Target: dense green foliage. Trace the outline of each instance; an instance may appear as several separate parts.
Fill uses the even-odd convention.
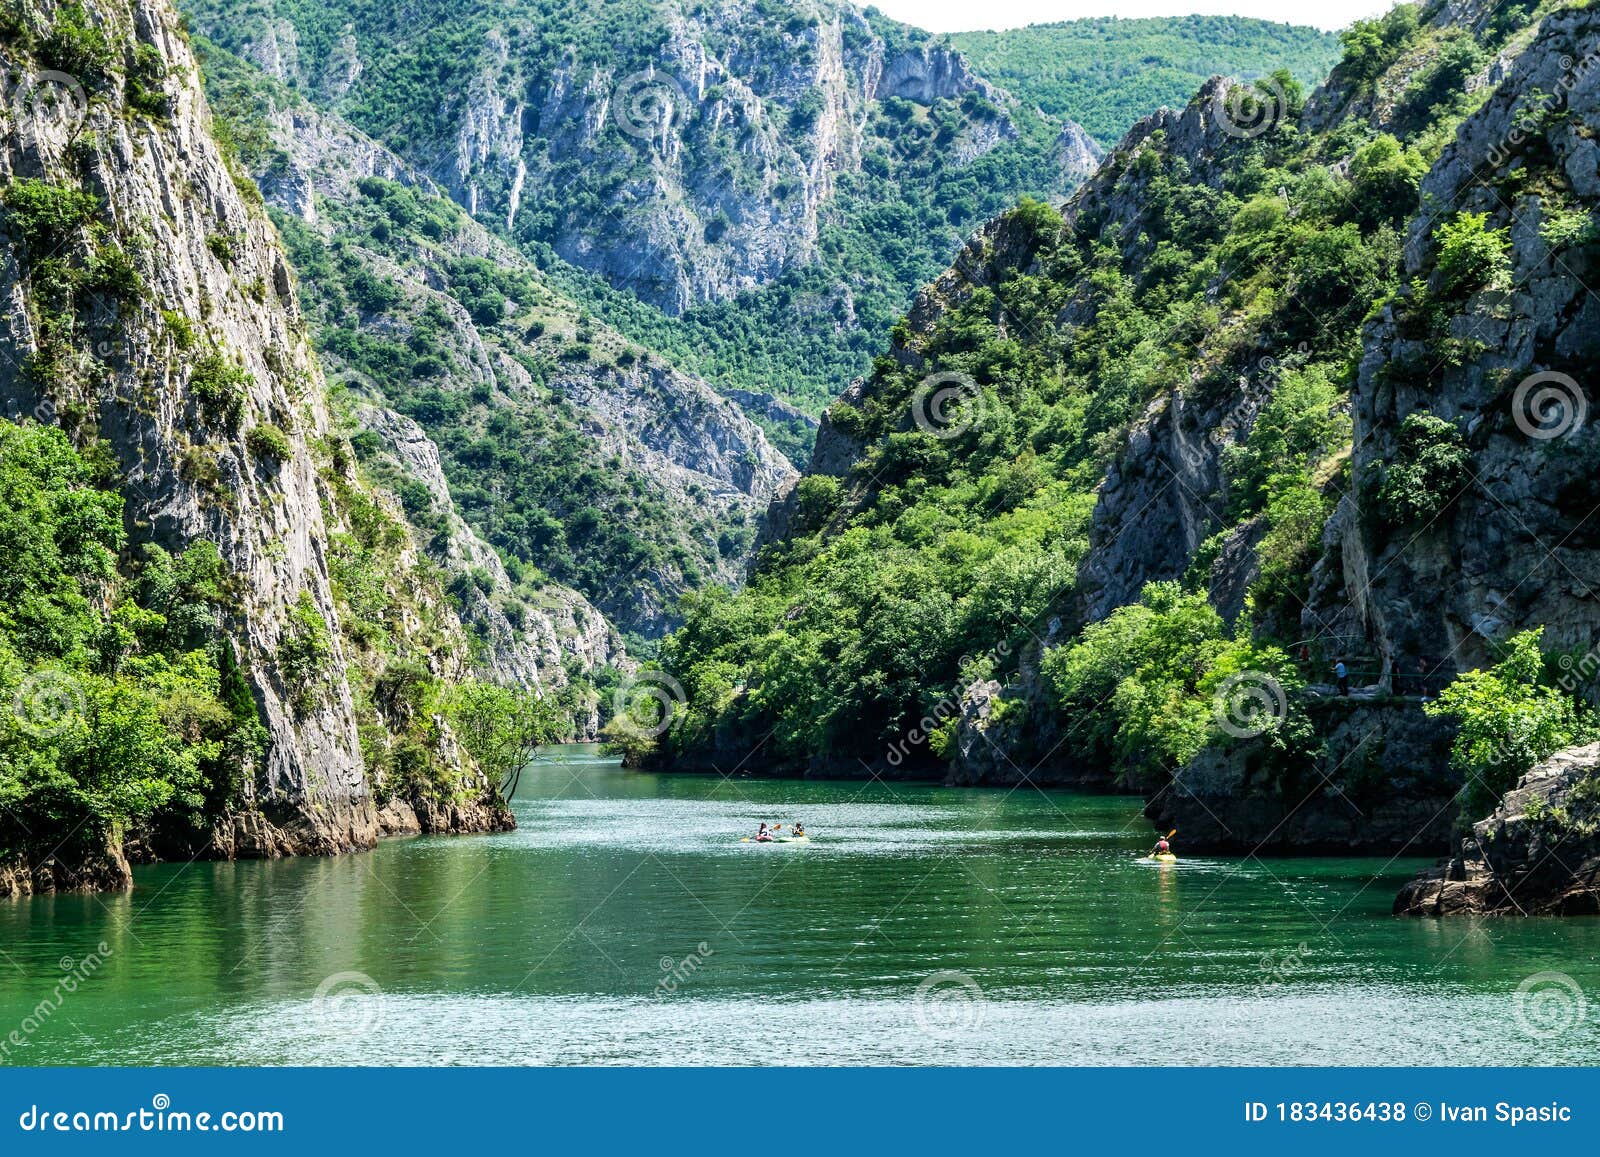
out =
[[[221,624],[230,596],[216,547],[196,541],[179,557],[147,545],[128,574],[118,569],[118,555],[125,547],[121,497],[109,486],[107,471],[58,430],[0,422],[0,631],[0,837],[0,857],[57,848],[92,858],[115,832],[157,828],[179,842],[199,838],[209,812],[232,797],[241,768],[261,754],[265,735]]]
[[[1161,106],[1182,107],[1209,76],[1221,74],[1256,79],[1282,68],[1308,84],[1320,83],[1339,55],[1338,36],[1307,27],[1239,17],[1195,15],[1171,18],[1092,18],[998,32],[958,33],[949,39],[971,59],[976,70],[1023,101],[1053,115],[1074,119],[1109,149],[1138,119]]]
[[[1043,670],[1064,713],[1081,723],[1072,734],[1081,756],[1121,768],[1125,774],[1170,770],[1192,759],[1206,744],[1226,740],[1225,724],[1265,734],[1282,746],[1303,740],[1307,725],[1302,716],[1276,713],[1271,699],[1298,690],[1300,677],[1281,648],[1253,643],[1246,631],[1232,637],[1203,592],[1185,592],[1176,582],[1147,585],[1138,603],[1118,609],[1102,621],[1089,626],[1073,644],[1046,652]],[[1261,689],[1262,702],[1251,703],[1246,692]],[[1246,680],[1241,693],[1233,690],[1238,680]]]
[[[1593,711],[1580,705],[1566,688],[1560,686],[1540,648],[1542,628],[1520,633],[1508,641],[1503,659],[1491,670],[1465,672],[1443,690],[1437,701],[1426,706],[1429,713],[1452,719],[1459,728],[1452,750],[1452,764],[1464,775],[1462,818],[1467,824],[1488,814],[1533,765],[1560,749],[1595,738],[1597,727]]]
[[[514,689],[479,681],[468,681],[451,688],[443,703],[454,731],[493,787],[507,802],[514,793],[517,777],[544,744],[555,743],[570,735],[571,719],[564,717],[556,701],[531,689]]]

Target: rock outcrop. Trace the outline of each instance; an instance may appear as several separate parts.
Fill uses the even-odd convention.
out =
[[[1600,743],[1559,752],[1530,770],[1492,815],[1474,825],[1470,835],[1462,838],[1456,855],[1408,884],[1394,902],[1396,915],[1441,916],[1468,914],[1534,914],[1600,915]]]
[[[566,687],[572,672],[591,674],[610,666],[622,667],[628,664],[621,636],[596,608],[579,593],[556,584],[541,584],[530,603],[515,602],[516,588],[499,555],[463,519],[453,504],[437,447],[415,421],[379,406],[357,401],[353,414],[360,428],[377,436],[385,454],[401,474],[424,485],[445,521],[444,545],[434,559],[455,579],[456,607],[463,621],[481,641],[474,664],[487,680],[506,686],[522,686],[545,692]],[[574,739],[591,740],[598,730],[598,719],[592,706],[579,723]],[[487,576],[487,591],[478,585],[478,576]]]
[[[1105,151],[1081,125],[1068,119],[1063,126],[1055,142],[1053,150],[1062,186],[1067,187],[1079,184],[1094,173],[1105,156]]]

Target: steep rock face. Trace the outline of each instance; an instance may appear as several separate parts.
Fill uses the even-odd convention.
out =
[[[1132,426],[1120,453],[1108,467],[1098,490],[1089,552],[1083,562],[1072,617],[1080,627],[1136,600],[1145,583],[1182,577],[1199,546],[1223,525],[1223,450],[1244,438],[1274,384],[1265,359],[1237,374],[1238,390],[1226,391],[1189,385],[1157,398]],[[1149,255],[1161,223],[1149,219],[1148,174],[1140,159],[1147,151],[1181,162],[1195,184],[1220,187],[1230,162],[1247,143],[1238,126],[1236,83],[1216,76],[1182,110],[1162,109],[1136,125],[1065,208],[1071,226],[1117,239],[1135,273]],[[1212,585],[1230,593],[1221,601],[1238,604],[1238,575],[1253,566],[1253,553],[1236,551],[1235,568],[1219,570]],[[1073,305],[1062,320],[1079,326],[1094,320],[1088,308]],[[1209,359],[1202,339],[1196,361],[1202,365]]]
[[[558,411],[580,427],[595,466],[628,474],[678,529],[673,561],[655,570],[606,574],[589,592],[612,623],[641,635],[658,636],[672,624],[678,596],[708,582],[737,585],[744,576],[745,554],[727,546],[727,536],[747,536],[774,495],[792,479],[795,470],[735,400],[721,396],[703,381],[656,360],[589,316],[546,281],[525,257],[440,200],[434,182],[333,114],[321,113],[288,91],[234,75],[242,67],[215,49],[212,85],[246,83],[273,143],[254,167],[268,200],[296,216],[328,242],[339,236],[345,258],[396,300],[361,312],[353,328],[362,338],[398,346],[428,338],[434,354],[430,382],[443,395],[483,400],[485,426],[501,412]],[[585,597],[559,582],[542,584],[524,638],[504,636],[506,624],[480,618],[480,608],[463,608],[492,643],[484,656],[495,676],[534,686],[561,686],[566,678],[553,656],[587,674],[623,658],[612,628],[597,629]],[[373,205],[361,183],[372,176],[406,185],[446,224],[431,237],[379,216],[384,244],[362,234],[373,227]],[[489,261],[503,276],[523,279],[528,299],[509,303],[503,317],[465,309],[453,292],[462,260]],[[480,477],[439,462],[390,420],[374,430],[392,445],[421,450],[401,457],[418,469],[445,517],[465,528],[444,481],[479,483]],[[359,372],[330,351],[327,361],[367,414],[410,385]],[[342,305],[337,287],[318,283],[306,289],[329,320]],[[793,408],[771,397],[762,406],[775,422],[805,421]],[[504,566],[460,557],[445,561],[485,571],[499,584]],[[503,603],[511,588],[498,585],[482,597]],[[492,555],[481,528],[471,538]],[[573,460],[563,467],[577,474],[585,465]],[[426,476],[438,464],[445,475]]]
[[[76,7],[105,40],[109,59],[84,69],[81,107],[71,100],[65,117],[19,108],[0,122],[0,182],[32,178],[94,196],[106,228],[101,245],[128,255],[138,288],[100,293],[78,314],[70,341],[37,294],[35,253],[24,254],[19,237],[0,232],[0,344],[12,355],[0,360],[0,413],[57,420],[109,447],[124,472],[127,518],[135,538],[178,550],[200,538],[216,543],[238,593],[226,631],[234,642],[271,743],[263,765],[244,774],[238,797],[218,821],[210,854],[255,856],[338,852],[371,845],[380,833],[371,785],[365,775],[339,614],[329,577],[327,512],[336,506],[311,446],[331,433],[321,374],[303,332],[288,269],[266,216],[244,195],[214,143],[195,64],[171,7],[159,0],[92,0]],[[292,609],[305,607],[331,628],[326,681],[309,696],[286,673],[282,659]],[[126,101],[122,61],[131,60],[160,96],[139,112]],[[45,65],[21,38],[3,44],[8,72],[29,76]],[[287,454],[252,451],[244,432],[268,423],[284,433]],[[231,414],[219,415],[214,402],[219,377],[233,389]],[[60,17],[60,6],[44,3],[36,15],[46,29]],[[33,882],[62,876],[41,868]]]
[[[474,663],[488,680],[503,685],[556,691],[567,684],[570,669],[587,674],[627,663],[623,643],[615,629],[580,593],[550,583],[540,588],[535,604],[522,606],[514,625],[505,603],[515,587],[501,559],[460,516],[452,502],[437,447],[415,421],[382,407],[358,403],[354,415],[361,428],[377,436],[390,460],[406,476],[423,484],[446,519],[445,547],[437,560],[451,576],[466,576],[460,616],[482,643]],[[591,739],[599,725],[592,709],[580,723],[577,739]],[[486,573],[490,590],[481,590],[472,577]]]
[[[1403,294],[1371,329],[1352,401],[1356,432],[1353,477],[1357,507],[1380,514],[1362,521],[1346,515],[1337,528],[1339,564],[1306,618],[1315,623],[1352,615],[1375,640],[1385,666],[1418,655],[1440,656],[1445,669],[1468,669],[1492,661],[1495,642],[1528,625],[1545,624],[1545,646],[1559,650],[1590,649],[1600,617],[1600,540],[1588,515],[1599,501],[1600,430],[1589,417],[1591,369],[1600,350],[1600,305],[1586,287],[1600,267],[1593,243],[1563,241],[1558,226],[1600,203],[1600,153],[1592,139],[1600,124],[1600,71],[1594,60],[1600,18],[1584,9],[1553,14],[1482,109],[1469,119],[1422,184],[1422,200],[1430,209],[1415,220],[1407,243],[1407,273],[1421,289]],[[1440,499],[1438,516],[1408,526],[1381,517],[1385,473],[1408,454],[1402,444],[1404,419],[1421,412],[1444,418],[1460,432],[1467,454],[1465,471]],[[1463,296],[1452,292],[1439,268],[1438,227],[1472,213],[1486,213],[1488,228],[1505,230],[1507,266],[1492,281]]]
[[[1118,460],[1109,468],[1099,488],[1091,537],[1091,549],[1080,568],[1077,617],[1081,624],[1100,620],[1117,608],[1136,601],[1145,583],[1182,577],[1198,547],[1221,526],[1222,492],[1221,450],[1226,443],[1210,436],[1231,410],[1228,399],[1192,400],[1181,392],[1158,400],[1134,427]]]
[[[1486,913],[1592,915],[1600,913],[1600,743],[1559,752],[1530,771],[1491,816],[1474,825],[1471,835],[1462,839],[1456,856],[1407,884],[1394,903],[1396,915],[1437,916]]]
[[[1086,179],[1094,173],[1105,156],[1105,150],[1075,121],[1068,120],[1063,126],[1054,144],[1054,154],[1063,187],[1075,185]]]
[[[126,115],[115,100],[91,99],[73,151],[12,121],[0,153],[0,175],[62,181],[80,179],[98,197],[120,237],[140,237],[150,248],[142,270],[151,300],[205,322],[211,341],[248,371],[245,424],[268,420],[294,431],[294,454],[275,469],[252,457],[239,437],[206,438],[207,422],[185,384],[189,368],[151,305],[119,310],[112,323],[121,356],[105,367],[100,386],[80,399],[127,469],[132,521],[147,524],[155,541],[176,547],[200,537],[214,540],[247,591],[237,637],[248,655],[252,686],[274,742],[250,804],[309,819],[313,842],[332,850],[372,843],[376,819],[362,771],[348,689],[341,682],[310,712],[295,711],[276,659],[289,607],[305,592],[326,620],[336,615],[327,575],[319,485],[306,442],[328,429],[314,361],[295,319],[288,272],[265,219],[244,202],[213,143],[192,60],[166,5],[106,3],[84,7],[119,45],[148,44],[176,76],[170,91],[175,110],[166,122]],[[7,261],[0,292],[11,306],[5,343],[24,357],[39,351],[36,328],[15,261]],[[69,399],[48,399],[17,371],[18,358],[0,367],[0,394],[10,417],[63,406]],[[182,456],[192,448],[213,458],[235,503],[222,503],[187,479]],[[239,238],[231,266],[206,248],[208,235]],[[262,300],[251,299],[250,286],[271,287]]]

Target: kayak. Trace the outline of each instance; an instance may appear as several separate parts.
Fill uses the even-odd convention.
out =
[[[739,842],[748,843],[810,843],[810,836],[779,836],[768,839],[745,837]]]
[[[1151,853],[1148,857],[1150,860],[1162,863],[1175,863],[1178,859],[1175,854],[1169,853]]]

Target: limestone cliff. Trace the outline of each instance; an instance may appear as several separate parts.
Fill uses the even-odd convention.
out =
[[[493,579],[487,602],[521,601],[525,626],[481,620],[476,605],[461,609],[480,629],[486,668],[531,685],[565,685],[567,667],[584,676],[622,660],[620,641],[598,647],[591,627],[596,609],[621,630],[652,638],[671,625],[678,597],[708,583],[739,584],[746,562],[744,550],[768,501],[793,475],[793,468],[735,401],[627,341],[570,300],[523,256],[445,200],[431,180],[358,130],[207,45],[208,84],[249,129],[258,126],[267,143],[248,158],[270,205],[296,218],[291,254],[317,260],[331,246],[341,258],[303,286],[326,363],[363,415],[409,403],[420,424],[396,441],[393,422],[376,431],[390,444],[418,447],[400,458],[434,494],[436,512],[456,527],[445,543],[472,536],[471,558],[448,545],[441,561],[456,574],[462,566]],[[593,503],[666,556],[646,567],[634,556],[553,562],[548,551],[505,529],[499,508],[458,509],[449,487],[505,486],[460,456],[465,426],[475,435],[511,423],[526,424],[518,452],[571,479],[611,473],[663,513],[648,526]],[[492,547],[526,559],[561,581],[538,580],[520,595],[500,581],[505,568],[485,561]],[[480,304],[467,290],[491,276],[516,296],[498,309]],[[799,417],[775,399],[748,403],[777,423]],[[551,506],[582,506],[578,488],[547,496]],[[443,454],[417,445],[412,432],[448,442]],[[390,180],[416,195],[391,209]],[[436,415],[463,402],[470,411],[444,422]],[[378,286],[352,310],[348,298]],[[547,448],[557,431],[572,435]],[[428,402],[412,399],[425,385]]]
[[[350,672],[361,664],[341,624],[341,601],[330,578],[331,539],[343,520],[340,473],[321,450],[333,440],[323,381],[295,302],[294,281],[252,185],[230,168],[211,137],[211,121],[193,57],[171,6],[159,0],[93,0],[72,6],[73,37],[61,34],[65,6],[45,0],[8,11],[0,45],[7,76],[32,78],[35,101],[12,103],[0,120],[0,184],[28,180],[93,198],[97,227],[71,229],[50,253],[14,212],[0,222],[0,406],[7,417],[60,422],[83,443],[105,446],[121,468],[132,539],[178,549],[201,538],[217,544],[235,593],[226,624],[270,740],[262,766],[245,769],[236,795],[218,818],[209,854],[249,856],[339,852],[371,845],[380,833],[374,782],[366,775]],[[329,661],[310,687],[287,673],[284,649],[296,626],[314,620],[325,625]],[[119,274],[63,298],[51,261],[66,256]],[[453,772],[468,783],[475,772],[458,758]]]
[[[1387,673],[1399,659],[1435,655],[1445,671],[1471,669],[1492,660],[1496,642],[1525,627],[1544,624],[1546,646],[1559,651],[1591,649],[1600,623],[1600,543],[1589,515],[1599,501],[1600,431],[1589,416],[1592,367],[1600,350],[1600,306],[1586,287],[1599,268],[1592,232],[1562,232],[1562,222],[1590,220],[1600,202],[1600,151],[1592,140],[1600,124],[1600,21],[1586,9],[1553,14],[1480,110],[1467,120],[1422,184],[1423,212],[1413,221],[1406,248],[1407,287],[1369,329],[1352,404],[1355,426],[1352,503],[1370,516],[1342,518],[1307,623],[1340,617],[1347,608],[1374,641]],[[1465,467],[1431,517],[1409,525],[1377,515],[1387,472],[1415,451],[1403,443],[1405,418],[1422,412],[1446,420],[1462,439]],[[1453,290],[1439,263],[1439,226],[1481,212],[1489,229],[1505,230],[1505,265],[1487,282]]]

